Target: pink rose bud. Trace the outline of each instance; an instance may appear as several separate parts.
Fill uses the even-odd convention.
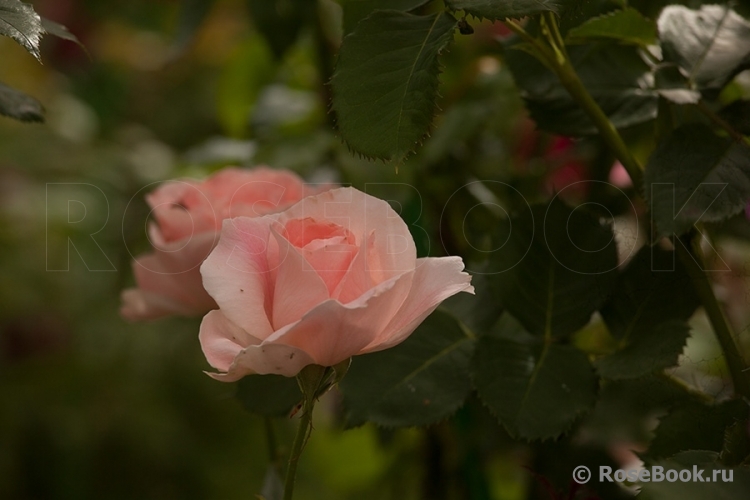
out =
[[[378,351],[394,346],[406,339],[425,318],[446,298],[463,291],[474,293],[461,257],[417,258],[414,241],[405,223],[388,203],[352,188],[340,188],[306,198],[282,213],[258,218],[241,217],[224,221],[218,245],[201,267],[204,287],[220,307],[204,316],[200,331],[200,343],[209,363],[220,372],[209,375],[221,381],[235,381],[248,374],[278,374],[292,377],[309,364],[332,366],[355,355]]]
[[[149,225],[149,235],[154,251],[136,258],[133,263],[133,270],[138,287],[124,290],[122,296],[121,316],[129,320],[148,320],[173,315],[201,315],[218,306],[204,289],[199,267],[217,243],[223,219],[238,216],[256,217],[283,210],[315,191],[305,186],[300,178],[292,172],[259,167],[254,169],[225,168],[203,181],[183,180],[168,181],[145,197],[157,222]]]

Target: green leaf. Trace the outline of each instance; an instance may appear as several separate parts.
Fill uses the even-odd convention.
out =
[[[301,30],[308,21],[316,19],[317,12],[315,0],[247,0],[256,30],[263,35],[275,56],[280,59],[296,41]]]
[[[473,342],[464,332],[457,321],[447,313],[436,311],[425,320],[407,340],[395,347],[381,352],[355,357],[347,375],[339,385],[343,394],[348,426],[356,426],[368,421],[387,427],[426,425],[446,418],[455,412],[463,403],[470,391],[469,363],[473,349]]]
[[[540,14],[546,12],[562,13],[567,4],[575,3],[570,0],[446,0],[445,3],[448,8],[455,11],[462,10],[471,15],[481,19],[499,20],[503,20],[511,18],[518,18]]]
[[[35,99],[22,92],[0,83],[0,114],[9,117],[26,122],[44,122],[44,109],[40,103]]]
[[[651,68],[643,61],[636,47],[596,42],[584,46],[569,46],[569,53],[574,67],[588,91],[617,128],[628,127],[649,121],[656,117],[658,96],[651,84]],[[546,67],[535,57],[523,50],[507,50],[505,57],[526,102],[529,111],[539,128],[556,133],[575,136],[597,134],[597,128],[582,108],[573,100],[556,75]],[[510,44],[507,48],[522,47],[522,44]]]
[[[561,202],[556,200],[548,205],[539,205],[500,226],[498,240],[504,245],[492,254],[492,282],[504,308],[520,321],[531,334],[564,337],[586,325],[592,316],[608,298],[617,275],[617,252],[611,227],[601,224],[597,218],[583,209],[572,210]]]
[[[650,200],[652,216],[660,236],[681,235],[698,221],[711,222],[720,221],[740,212],[750,198],[750,147],[715,135],[710,127],[695,123],[679,127],[658,146],[648,161],[644,177],[646,198]]]
[[[472,284],[476,290],[474,294],[463,293],[452,296],[441,304],[441,308],[448,311],[457,318],[471,331],[476,334],[484,333],[494,325],[502,314],[502,310],[498,305],[493,295],[489,276],[483,271],[472,275]]]
[[[675,64],[666,63],[659,65],[654,72],[655,84],[658,94],[668,100],[677,104],[696,104],[701,100],[702,96],[700,92],[691,88],[691,84]]]
[[[528,439],[541,439],[554,438],[566,431],[580,414],[593,406],[596,393],[596,376],[585,354],[574,347],[547,343],[540,345],[526,343],[516,340],[487,335],[479,338],[473,363],[473,375],[475,386],[481,399],[513,436]]]
[[[457,21],[450,15],[443,13],[427,16],[418,16],[395,11],[376,11],[358,24],[354,32],[344,39],[332,80],[333,96],[333,109],[337,116],[337,124],[343,139],[353,151],[367,157],[398,161],[405,158],[427,134],[436,106],[439,66],[438,56],[451,40]]]
[[[17,0],[0,0],[0,35],[8,36],[12,38],[21,45],[37,59],[41,61],[40,57],[39,46],[44,30],[40,16],[36,13],[31,5]]]
[[[629,8],[590,19],[579,26],[569,30],[566,41],[570,43],[580,43],[595,39],[612,39],[617,42],[642,46],[650,45],[656,42],[657,38],[656,24],[642,15],[637,10]]]
[[[750,62],[750,23],[727,6],[713,5],[703,5],[700,10],[694,10],[678,5],[671,5],[664,8],[657,22],[665,59],[676,62],[682,67],[689,79],[701,88],[721,88],[738,72],[747,67]]]
[[[618,341],[619,347],[616,352],[598,360],[595,364],[601,376],[611,379],[637,378],[651,372],[675,365],[690,332],[686,322],[700,303],[692,287],[690,278],[679,260],[675,259],[675,253],[647,246],[638,253],[618,279],[614,294],[601,310],[601,314],[611,333]]]
[[[429,0],[339,0],[342,6],[343,14],[343,26],[344,34],[351,33],[359,22],[376,10],[395,10],[405,12],[412,11],[421,6],[426,4]]]
[[[709,405],[697,402],[687,402],[678,406],[662,419],[657,429],[656,434],[648,449],[647,456],[652,459],[667,458],[683,451],[694,450],[707,450],[718,452],[722,450],[724,443],[725,431],[738,420],[746,419],[748,412],[748,404],[738,399],[715,405]]]
[[[170,59],[175,59],[184,53],[194,39],[198,30],[205,20],[214,4],[214,0],[183,0],[181,5],[179,17],[177,24],[177,30],[175,38],[170,49]]]
[[[286,377],[278,375],[251,375],[241,379],[238,383],[236,396],[244,408],[248,411],[264,416],[272,417],[288,415],[292,409],[302,401],[302,395],[297,380],[292,377]]]
[[[664,468],[664,474],[671,470],[678,471],[689,470],[692,474],[695,469],[704,471],[702,475],[703,481],[697,480],[672,482],[667,480],[643,482],[641,486],[641,491],[637,498],[641,500],[725,500],[747,498],[747,494],[750,489],[750,468],[727,468],[718,463],[716,454],[708,451],[691,451],[679,454],[669,460],[660,461],[653,464]]]

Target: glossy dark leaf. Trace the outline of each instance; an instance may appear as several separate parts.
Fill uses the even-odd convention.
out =
[[[344,39],[332,80],[333,106],[341,136],[353,152],[372,158],[399,161],[411,153],[427,134],[436,108],[439,67],[438,56],[452,39],[456,21],[452,16],[442,13],[426,16],[418,16],[395,11],[376,11],[358,24],[354,32]]]
[[[243,378],[238,382],[236,396],[244,408],[249,411],[260,415],[272,417],[288,415],[293,408],[303,399],[296,379],[292,377],[286,377],[278,375],[251,375]]]
[[[623,128],[650,121],[656,117],[658,95],[651,85],[651,68],[642,59],[636,47],[624,46],[602,43],[594,43],[583,46],[570,46],[569,52],[574,66],[586,88],[617,128]],[[533,56],[522,50],[506,50],[506,59],[525,100],[531,116],[540,128],[555,133],[577,136],[597,134],[597,128],[582,108],[573,100],[556,75]]]
[[[0,0],[0,35],[11,37],[28,51],[36,58],[40,61],[39,45],[44,32],[40,16],[36,13],[31,5],[17,0]]]
[[[446,313],[436,310],[404,343],[381,352],[355,357],[347,375],[340,384],[344,399],[348,424],[354,426],[370,421],[382,426],[391,427],[424,425],[444,419],[454,413],[463,403],[471,389],[469,366],[474,344],[454,318]]]
[[[657,36],[656,23],[646,18],[636,10],[631,8],[614,11],[614,12],[590,19],[579,26],[568,31],[567,41],[571,43],[578,43],[600,39],[607,39],[621,43],[645,46],[655,43]]]
[[[707,450],[719,453],[723,449],[725,431],[737,421],[747,419],[749,409],[748,404],[740,400],[734,400],[714,405],[696,402],[689,402],[681,404],[675,408],[666,416],[662,418],[647,452],[648,457],[654,459],[670,457],[682,451],[695,450]]]
[[[575,3],[571,0],[446,0],[446,5],[452,10],[462,10],[473,16],[483,19],[500,20],[511,18],[518,18],[540,14],[546,12],[562,13],[567,4],[568,5]]]
[[[44,122],[44,109],[38,101],[24,93],[0,83],[0,114],[6,116],[25,122]]]
[[[597,361],[595,365],[603,377],[613,379],[636,378],[652,372],[675,365],[690,332],[686,322],[700,303],[693,290],[689,276],[673,252],[664,251],[656,247],[645,246],[619,276],[613,297],[602,307],[601,314],[619,345],[616,352]]]
[[[679,235],[685,232],[698,221],[710,222],[721,221],[743,210],[750,197],[750,147],[715,135],[710,127],[702,124],[689,124],[677,129],[659,145],[650,158],[646,167],[644,192],[650,203],[654,221],[660,236]]]
[[[679,64],[691,82],[695,82],[701,88],[721,88],[739,71],[750,64],[750,23],[727,6],[717,5],[704,5],[698,11],[679,5],[670,5],[663,10],[658,20],[658,29],[665,57]]]
[[[360,21],[377,10],[395,10],[405,12],[409,12],[425,4],[430,0],[341,0],[343,15],[343,26],[344,34],[351,33]]]
[[[554,438],[566,431],[580,414],[593,406],[596,392],[596,376],[585,354],[574,347],[540,342],[525,342],[518,340],[488,335],[479,338],[473,364],[473,376],[475,385],[481,399],[512,435],[526,439],[541,439]]]
[[[593,215],[580,208],[574,211],[558,200],[548,205],[535,206],[532,211],[513,218],[499,229],[498,241],[505,243],[492,254],[492,282],[504,309],[517,318],[530,333],[542,336],[564,337],[587,325],[593,312],[600,308],[610,295],[617,273],[617,253],[611,227],[604,225]]]

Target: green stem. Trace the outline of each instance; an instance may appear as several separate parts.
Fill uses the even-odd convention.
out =
[[[695,289],[706,312],[724,354],[734,386],[735,392],[750,400],[750,372],[735,342],[731,328],[714,293],[712,285],[705,272],[705,263],[700,245],[702,235],[695,229],[690,235],[675,242],[676,252],[688,271]]]
[[[312,427],[312,415],[313,403],[305,404],[302,410],[297,431],[290,454],[285,479],[283,500],[292,500],[298,462]]]
[[[718,115],[712,110],[701,100],[697,103],[697,108],[716,125],[725,130],[731,138],[738,142],[750,145],[750,140],[737,131],[727,122]]]

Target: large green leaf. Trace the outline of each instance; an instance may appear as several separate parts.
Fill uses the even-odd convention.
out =
[[[747,467],[730,469],[720,464],[716,453],[708,451],[699,450],[681,453],[668,460],[662,460],[652,465],[664,468],[662,472],[666,475],[668,471],[690,471],[691,481],[671,481],[667,480],[642,482],[641,491],[637,498],[641,500],[731,500],[747,498],[750,487],[750,471]],[[693,479],[693,474],[699,471],[703,471],[702,475]]]
[[[657,112],[657,93],[652,87],[651,69],[640,56],[637,47],[600,43],[593,43],[582,46],[570,46],[569,52],[573,65],[588,91],[617,128],[628,127],[654,119]],[[521,50],[506,50],[506,60],[527,104],[529,112],[539,127],[545,130],[566,135],[589,135],[597,133],[597,128],[583,109],[573,100],[556,75],[533,56]],[[512,49],[514,44],[507,47]]]
[[[572,210],[558,200],[548,205],[540,205],[500,226],[498,238],[502,246],[492,254],[492,282],[504,308],[520,321],[531,334],[559,337],[567,336],[587,324],[593,314],[608,298],[617,275],[617,252],[611,227],[601,224],[597,218],[582,208]]]
[[[658,20],[658,29],[666,59],[677,62],[684,70],[689,79],[700,87],[711,88],[721,88],[738,72],[750,64],[750,23],[727,6],[713,5],[704,5],[697,11],[678,5],[670,5],[663,10]]]
[[[697,221],[711,222],[720,221],[742,211],[750,197],[750,147],[715,135],[710,127],[702,124],[689,124],[674,130],[657,148],[649,159],[644,176],[646,197],[650,200],[652,216],[660,236],[678,235],[685,232]]]
[[[585,354],[572,346],[557,345],[553,343],[527,342],[515,339],[486,335],[478,340],[473,365],[473,378],[479,396],[511,434],[526,439],[543,439],[557,437],[568,429],[580,414],[593,406],[596,392],[596,376]]]
[[[25,122],[44,122],[44,109],[40,103],[35,99],[22,92],[0,83],[0,114],[6,116]]]
[[[683,451],[694,450],[707,450],[718,452],[722,451],[726,430],[738,420],[746,420],[748,415],[748,404],[740,400],[732,400],[720,404],[712,405],[696,402],[686,402],[676,407],[666,416],[662,418],[655,436],[648,449],[647,456],[652,459],[667,458]]]
[[[481,334],[487,331],[495,324],[502,314],[502,310],[492,292],[490,277],[483,271],[476,274],[472,273],[472,284],[476,290],[474,294],[463,293],[452,296],[441,304],[441,308],[448,311],[459,320],[471,331],[476,334]]]
[[[430,0],[338,0],[341,4],[343,12],[343,26],[344,34],[351,33],[359,22],[376,10],[395,10],[407,12],[411,11],[427,3]]]
[[[646,46],[654,43],[657,38],[657,31],[655,23],[645,17],[636,10],[631,8],[628,8],[590,19],[579,26],[568,31],[567,41],[573,43],[585,42],[594,39],[610,39],[622,43]]]
[[[462,405],[471,390],[469,366],[474,344],[454,318],[445,312],[437,311],[426,319],[408,339],[398,346],[381,352],[355,357],[347,375],[340,384],[349,426],[356,426],[368,421],[387,427],[425,425],[448,417]]]
[[[272,417],[288,415],[294,406],[302,401],[302,395],[296,379],[277,375],[253,375],[242,378],[238,383],[236,396],[246,410],[260,415]]]
[[[574,3],[570,0],[446,0],[446,4],[450,10],[462,10],[478,18],[496,20],[502,20],[510,18],[518,18],[540,14],[546,12],[550,12],[561,13],[567,4]]]
[[[263,35],[276,57],[281,58],[296,41],[303,26],[308,22],[316,19],[316,8],[317,2],[313,0],[247,0],[256,29]]]
[[[618,351],[599,360],[595,364],[602,377],[613,379],[636,378],[657,370],[675,365],[690,332],[686,322],[700,303],[690,284],[690,278],[679,260],[675,259],[675,254],[658,248],[645,246],[619,277],[614,294],[601,310],[601,314],[618,343]]]
[[[439,66],[438,55],[452,39],[457,20],[445,13],[427,16],[418,16],[396,11],[376,11],[358,24],[354,32],[344,39],[332,80],[333,96],[333,108],[342,137],[353,151],[368,157],[398,161],[406,157],[427,134],[436,106]]]
[[[31,5],[17,0],[0,0],[0,35],[11,37],[19,43],[36,58],[40,60],[39,46],[44,30],[40,16],[36,13]]]

